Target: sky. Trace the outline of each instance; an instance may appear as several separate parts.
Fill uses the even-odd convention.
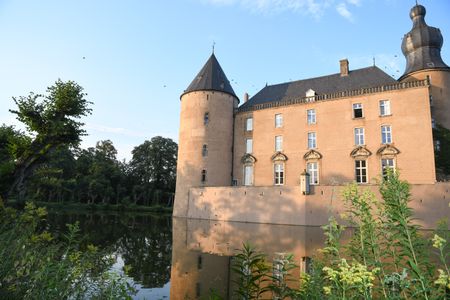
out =
[[[338,73],[340,59],[348,58],[351,70],[376,65],[397,79],[405,69],[405,60],[400,48],[403,35],[413,27],[408,13],[416,0],[144,0],[0,0],[0,122],[22,128],[9,109],[15,108],[12,96],[27,96],[29,92],[42,93],[57,80],[73,80],[82,86],[92,104],[93,114],[82,119],[87,134],[80,145],[84,148],[95,146],[96,141],[110,139],[117,149],[119,158],[129,160],[134,147],[158,135],[178,141],[180,96],[194,78],[211,54],[214,43],[216,56],[238,97],[242,99],[245,92],[253,95],[266,85]],[[429,25],[440,28],[444,38],[442,53],[443,60],[450,65],[450,0],[419,0],[427,9],[426,21]]]

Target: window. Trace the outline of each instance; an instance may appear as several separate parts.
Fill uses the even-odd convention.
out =
[[[202,148],[202,156],[204,157],[208,156],[208,147],[205,143]]]
[[[313,185],[317,185],[319,182],[319,177],[318,162],[309,162],[311,163],[307,163],[307,172],[309,173],[310,177],[310,184]]]
[[[353,106],[353,118],[362,118],[363,116],[363,111],[362,104],[360,103],[354,103]]]
[[[310,109],[308,110],[307,111],[307,122],[310,126],[310,124],[315,124],[316,122],[316,114],[315,109]]]
[[[283,118],[282,114],[276,114],[275,117],[275,127],[277,128],[281,128],[283,125]]]
[[[383,125],[382,127],[381,125],[381,130],[382,144],[387,144],[392,143],[392,137],[391,126],[389,125]]]
[[[436,129],[436,123],[433,117],[431,120],[431,124],[433,129]]]
[[[355,128],[354,131],[354,135],[355,145],[363,145],[365,144],[364,133],[364,128]]]
[[[316,148],[316,133],[314,132],[309,132],[308,135],[308,149],[312,149]]]
[[[252,131],[253,129],[253,118],[247,118],[246,121],[246,131]]]
[[[200,255],[198,256],[197,265],[197,269],[200,270],[202,269],[202,256]]]
[[[274,163],[274,179],[275,185],[283,185],[284,183],[284,164],[280,163],[276,163],[275,165]]]
[[[434,143],[434,148],[436,152],[439,152],[441,147],[440,146],[440,142],[439,140],[435,140]]]
[[[207,176],[206,178],[207,172],[206,170],[202,170],[201,175],[201,181],[202,183],[206,182]]]
[[[253,139],[246,139],[246,153],[252,153],[253,149]]]
[[[390,101],[388,100],[382,100],[379,102],[380,108],[380,116],[386,116],[391,114],[390,109]]]
[[[244,184],[245,186],[249,186],[253,185],[253,166],[251,165],[248,165],[244,166]]]
[[[355,172],[356,182],[359,183],[367,183],[367,164],[366,160],[355,160]]]
[[[275,139],[275,150],[276,152],[281,151],[282,151],[283,145],[282,146],[283,142],[283,137],[281,136],[276,136]]]
[[[204,125],[207,125],[209,122],[209,112],[205,112],[204,117]]]
[[[393,170],[393,171],[395,170],[394,159],[382,159],[381,161],[382,171],[382,175],[385,180],[387,176],[387,170],[388,168]]]

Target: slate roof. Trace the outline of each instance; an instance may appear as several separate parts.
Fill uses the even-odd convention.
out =
[[[245,103],[239,107],[239,109],[248,108],[254,105],[286,100],[294,98],[301,98],[306,96],[306,92],[310,89],[314,90],[318,95],[333,93],[343,91],[360,89],[392,84],[398,83],[397,81],[377,67],[375,66],[350,71],[348,76],[341,76],[340,73],[319,77],[267,86],[262,89]]]
[[[215,56],[214,52],[200,71],[182,95],[190,92],[197,91],[218,91],[226,93],[238,98],[235,93],[230,83]]]

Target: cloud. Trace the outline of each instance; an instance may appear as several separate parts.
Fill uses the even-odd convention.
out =
[[[357,6],[360,6],[361,4],[361,0],[347,0],[347,3]]]
[[[120,127],[111,127],[97,124],[89,123],[84,127],[89,131],[90,130],[91,130],[104,133],[109,133],[123,135],[131,137],[146,137],[149,135],[144,133],[130,130]]]
[[[336,6],[336,8],[337,12],[343,17],[351,22],[354,22],[353,16],[351,12],[348,9],[346,3],[342,3],[344,2],[340,3]]]
[[[324,13],[327,8],[331,7],[335,0],[203,0],[202,2],[207,4],[225,6],[237,5],[242,7],[255,13],[257,13],[269,15],[282,12],[287,11],[309,15],[318,20]],[[354,2],[359,0],[350,0]]]

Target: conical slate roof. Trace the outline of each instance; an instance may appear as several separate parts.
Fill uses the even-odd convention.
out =
[[[190,92],[197,91],[218,91],[222,92],[227,93],[237,98],[233,89],[230,83],[220,65],[213,53],[195,78],[184,92],[183,95]]]
[[[428,69],[450,69],[443,61],[441,57],[441,50],[443,43],[443,38],[439,29],[426,24],[425,20],[426,10],[424,6],[420,5],[416,5],[411,9],[410,16],[413,22],[413,29],[405,35],[402,44],[402,51],[406,58],[407,62],[405,72],[400,79],[410,73],[421,70]]]

